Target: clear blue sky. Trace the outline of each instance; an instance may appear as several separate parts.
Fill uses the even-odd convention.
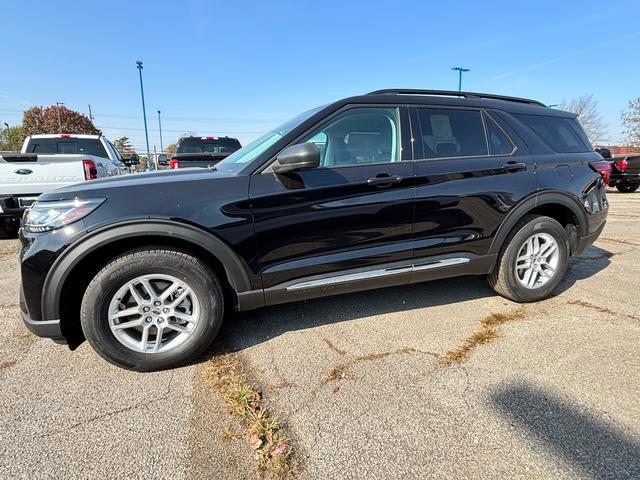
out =
[[[135,60],[144,60],[144,77],[151,144],[159,145],[156,110],[163,110],[164,145],[189,132],[238,136],[243,143],[301,111],[346,96],[386,87],[457,89],[457,76],[449,68],[458,64],[472,69],[464,78],[463,89],[536,98],[550,104],[593,92],[609,125],[608,142],[621,142],[620,114],[629,99],[640,96],[640,2],[635,0],[602,2],[547,0],[527,2],[505,1],[436,2],[306,1],[299,0],[211,2],[194,0],[176,1],[19,1],[5,2],[0,29],[2,68],[0,72],[0,121],[19,122],[22,110],[32,104],[47,105],[60,101],[69,107],[85,112],[91,103],[96,123],[111,138],[127,134],[139,150],[145,144]]]

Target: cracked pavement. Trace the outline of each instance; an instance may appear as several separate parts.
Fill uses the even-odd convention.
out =
[[[467,364],[439,367],[436,356],[458,347],[488,313],[509,312],[519,306],[494,294],[480,278],[460,278],[309,301],[232,315],[222,329],[223,344],[242,358],[271,411],[286,423],[302,464],[300,479],[550,478],[640,478],[640,309],[636,294],[640,284],[640,194],[610,193],[610,218],[599,242],[572,261],[568,277],[551,300],[525,305],[523,317],[498,326],[504,336],[472,350]],[[0,241],[0,307],[4,326],[0,334],[0,478],[256,478],[254,455],[243,440],[222,440],[218,433],[227,426],[240,427],[225,411],[215,393],[200,381],[198,364],[166,372],[140,374],[119,369],[99,359],[85,343],[75,352],[29,335],[18,319],[17,248],[15,241]],[[329,370],[344,365],[344,378],[325,382]]]

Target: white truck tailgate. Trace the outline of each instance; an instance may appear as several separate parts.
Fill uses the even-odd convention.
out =
[[[16,161],[0,162],[0,195],[5,194],[11,195],[32,193],[38,194],[66,186],[75,183],[85,181],[83,165],[80,156],[68,161],[49,161],[46,155],[39,155],[37,161],[33,162]]]

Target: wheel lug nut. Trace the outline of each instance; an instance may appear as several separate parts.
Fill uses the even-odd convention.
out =
[[[159,318],[158,321],[159,323],[163,323],[164,322],[164,318]]]
[[[154,304],[156,306],[160,306],[161,304],[161,302],[159,301],[155,301]]]
[[[169,308],[163,308],[163,313],[169,313]]]
[[[144,312],[148,312],[150,309],[150,307],[144,307],[143,310]]]
[[[144,323],[149,323],[153,320],[152,319],[151,317],[146,317],[144,321],[146,322]]]

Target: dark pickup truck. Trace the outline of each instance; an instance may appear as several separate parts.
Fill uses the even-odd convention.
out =
[[[170,169],[193,167],[201,167],[205,168],[213,166],[234,152],[240,149],[241,145],[237,138],[209,136],[198,137],[191,136],[180,138],[177,144],[176,149],[170,160]]]
[[[608,184],[611,187],[615,187],[619,191],[623,193],[631,193],[636,191],[640,186],[640,155],[632,155],[613,157],[608,149],[604,148],[597,149],[603,158],[610,162],[612,167],[610,177]]]

